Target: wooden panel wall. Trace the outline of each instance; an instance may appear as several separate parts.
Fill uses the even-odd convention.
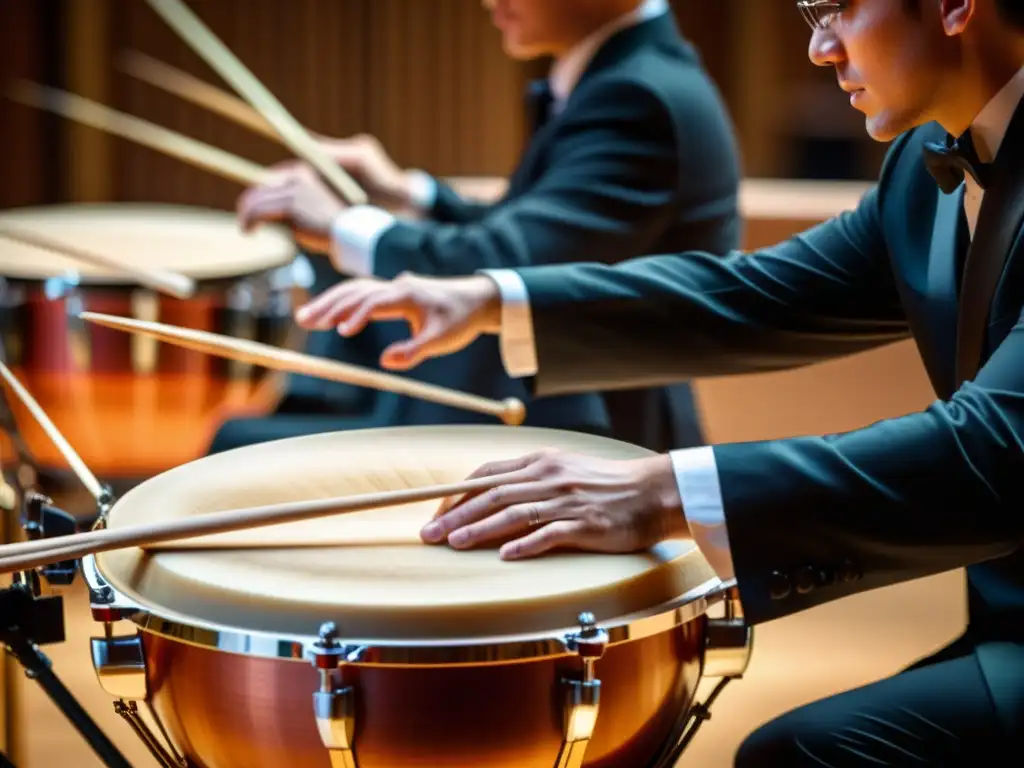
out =
[[[400,165],[421,167],[442,175],[504,175],[512,169],[523,141],[521,97],[527,70],[505,56],[487,14],[475,0],[198,0],[189,4],[306,127],[328,136],[344,136],[365,132],[377,135]],[[114,107],[262,163],[271,163],[290,157],[288,152],[273,142],[122,73],[117,59],[124,50],[135,49],[227,89],[227,85],[143,3],[133,0],[89,0],[93,43],[79,30],[79,59],[94,62],[87,77],[79,73],[77,92],[102,98]],[[110,140],[109,181],[100,196],[118,200],[171,202],[231,208],[240,186],[116,138]],[[94,199],[104,183],[83,184],[81,179],[68,190],[71,199]],[[106,29],[97,29],[96,16],[105,16]],[[90,154],[100,151],[94,141],[88,142]]]
[[[56,121],[31,108],[16,103],[3,96],[0,100],[0,208],[40,204],[55,194],[56,174],[48,154],[47,138],[56,134]],[[53,11],[53,3],[46,0],[3,0],[0,4],[0,88],[6,88],[10,81],[21,78],[38,80],[47,76],[47,68],[54,62],[55,53],[46,43],[47,15]]]

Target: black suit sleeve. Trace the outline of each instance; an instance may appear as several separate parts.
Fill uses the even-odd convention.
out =
[[[616,265],[568,265],[516,270],[526,284],[535,331],[539,371],[532,384],[537,395],[544,396],[594,389],[606,390],[662,385],[691,378],[784,369],[856,352],[907,337],[909,330],[895,287],[880,226],[877,189],[870,191],[856,208],[776,247],[753,253],[734,252],[723,258],[700,252],[639,258]]]
[[[1018,323],[973,381],[965,383],[948,401],[938,401],[924,411],[838,435],[718,446],[714,448],[734,564],[744,607],[754,621],[769,620],[855,593],[977,563],[1012,553],[1024,544],[1024,488],[1020,481],[1024,445],[1024,319]],[[773,585],[788,582],[792,588],[803,579],[810,591],[791,590],[783,599],[772,599]]]
[[[434,203],[429,213],[430,218],[435,222],[443,224],[469,224],[481,221],[492,211],[495,204],[466,199],[453,190],[447,183],[439,179],[433,178],[436,185],[436,195]]]
[[[511,267],[586,259],[611,262],[643,252],[655,239],[672,213],[679,183],[677,139],[669,112],[661,100],[644,87],[629,81],[609,81],[585,100],[585,105],[564,113],[549,146],[545,174],[524,195],[495,206],[477,223],[465,225],[398,223],[382,234],[375,252],[375,275],[389,279],[405,271],[434,275],[468,275],[479,269]]]

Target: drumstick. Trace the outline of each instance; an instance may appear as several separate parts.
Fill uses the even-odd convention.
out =
[[[300,158],[310,163],[336,190],[351,205],[367,204],[367,194],[325,152],[280,102],[206,26],[181,0],[147,0],[148,4],[216,71],[254,108],[258,111],[277,132],[286,145]]]
[[[128,51],[119,56],[121,68],[135,77],[238,123],[268,138],[281,142],[281,137],[267,121],[245,101],[183,71],[136,51]]]
[[[191,298],[195,292],[195,281],[181,274],[164,270],[151,269],[93,252],[87,252],[63,243],[56,242],[40,234],[10,227],[6,224],[0,224],[0,237],[29,246],[53,252],[75,260],[94,265],[134,277],[143,286],[165,293],[180,299]]]
[[[91,100],[71,93],[22,80],[8,88],[8,96],[24,104],[56,113],[79,122],[135,142],[245,185],[262,183],[268,175],[267,169],[250,161],[147,121],[110,108]]]
[[[517,426],[525,420],[525,405],[515,398],[499,401],[340,362],[317,357],[248,340],[234,338],[212,333],[163,324],[91,312],[82,312],[79,316],[83,319],[100,325],[150,336],[185,348],[278,370],[392,392],[499,417],[505,424]]]
[[[341,514],[426,501],[488,490],[503,481],[497,477],[486,477],[448,484],[370,493],[324,499],[299,501],[209,513],[185,519],[140,524],[114,529],[99,529],[55,538],[16,543],[0,546],[0,573],[9,573],[78,558],[111,550],[154,545],[159,543]]]
[[[50,419],[38,403],[4,363],[0,360],[0,376],[2,376],[46,434],[53,444],[57,447],[79,479],[98,503],[104,495],[102,486]]]

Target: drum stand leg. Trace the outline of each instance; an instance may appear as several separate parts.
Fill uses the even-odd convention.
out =
[[[752,647],[752,629],[744,621],[738,592],[735,588],[726,593],[724,617],[708,620],[703,671],[705,677],[720,679],[705,701],[694,705],[681,717],[672,731],[672,735],[659,755],[651,764],[650,768],[674,768],[704,722],[711,718],[710,708],[730,681],[741,678],[748,665]]]
[[[594,616],[590,613],[582,613],[579,617],[580,631],[567,638],[567,647],[576,652],[581,660],[583,668],[579,679],[562,679],[565,692],[564,729],[563,744],[555,764],[555,768],[581,768],[584,762],[586,750],[593,735],[598,715],[601,683],[594,675],[594,664],[603,655],[609,641],[608,633],[596,627]]]
[[[50,660],[39,650],[39,646],[65,642],[63,599],[58,595],[43,595],[50,586],[70,586],[76,574],[75,560],[51,565],[41,569],[15,573],[12,585],[0,591],[0,641],[11,655],[24,667],[28,677],[37,681],[46,694],[104,763],[112,768],[131,768],[130,764],[81,706],[52,670]],[[73,516],[52,506],[50,500],[30,490],[22,498],[23,512],[22,525],[30,540],[57,537],[77,532],[77,522]]]
[[[94,722],[52,670],[49,659],[38,649],[40,644],[63,642],[64,634],[62,597],[56,596],[39,598],[31,594],[26,582],[20,582],[0,592],[0,640],[11,654],[24,668],[28,677],[37,681],[47,695],[81,735],[105,765],[115,768],[131,768],[130,764]]]
[[[111,605],[113,591],[104,583],[90,584],[90,599],[93,618],[104,625],[104,636],[91,638],[92,661],[99,682],[104,691],[114,698],[114,712],[124,719],[162,768],[188,768],[187,760],[174,749],[173,742],[156,713],[149,704],[149,696],[145,652],[140,633],[123,636],[113,636],[113,623],[125,617],[120,609]],[[163,744],[142,716],[138,702],[142,702],[163,738]],[[92,578],[99,580],[98,574]]]
[[[321,689],[313,694],[314,712],[320,737],[329,754],[332,768],[358,768],[353,748],[355,712],[353,687],[336,685],[335,675],[340,663],[344,660],[348,650],[339,645],[337,627],[329,622],[321,626],[318,641],[314,646],[312,662],[321,675]]]

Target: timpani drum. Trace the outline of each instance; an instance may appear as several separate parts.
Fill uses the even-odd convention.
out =
[[[694,691],[701,677],[741,674],[750,650],[750,634],[733,615],[723,619],[735,641],[716,643],[708,607],[729,594],[690,541],[667,541],[645,552],[618,555],[560,552],[527,561],[501,562],[494,547],[462,552],[421,543],[417,532],[437,508],[435,501],[182,541],[146,551],[131,549],[104,553],[82,561],[95,619],[106,625],[102,637],[93,638],[92,654],[100,682],[163,764],[215,768],[395,768],[412,765],[451,768],[593,768],[661,766],[693,710]],[[650,455],[646,450],[605,438],[552,430],[464,425],[396,428],[324,434],[264,443],[202,458],[137,485],[112,507],[105,523],[111,528],[232,508],[460,481],[482,463],[552,447],[620,459]],[[112,627],[123,618],[135,623],[131,634],[118,637]],[[160,732],[173,747],[153,747]]]
[[[228,417],[263,414],[273,408],[281,394],[282,378],[254,368],[119,331],[90,325],[76,316],[84,310],[168,323],[293,348],[302,344],[291,317],[297,289],[291,272],[297,254],[290,237],[268,228],[249,235],[240,232],[234,216],[227,212],[170,205],[136,204],[87,204],[0,211],[0,223],[90,252],[117,257],[146,267],[179,272],[194,279],[198,288],[190,299],[173,298],[139,286],[134,279],[39,248],[0,238],[0,339],[4,359],[94,473],[111,478],[138,478],[152,475],[203,455],[217,427]],[[58,472],[68,469],[65,460],[15,398],[5,398],[25,449],[36,468]],[[8,461],[13,449],[5,444]]]

